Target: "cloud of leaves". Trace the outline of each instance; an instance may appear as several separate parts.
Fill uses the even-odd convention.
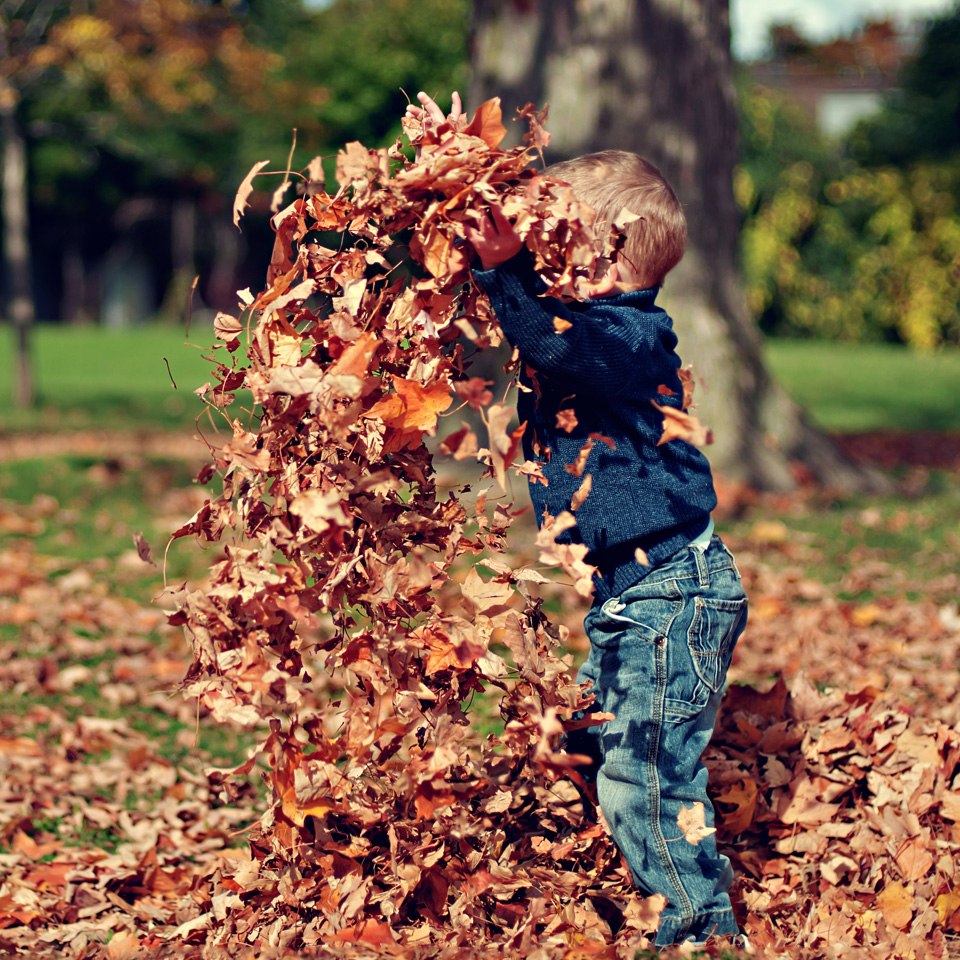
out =
[[[424,918],[450,923],[444,935],[459,944],[522,921],[523,937],[587,929],[601,922],[586,890],[627,890],[628,880],[602,828],[583,819],[568,777],[576,760],[558,749],[565,721],[589,702],[557,650],[564,633],[545,618],[531,586],[549,579],[539,568],[512,568],[503,555],[514,510],[496,488],[471,500],[463,490],[441,495],[427,443],[456,398],[480,411],[489,431],[482,442],[467,425],[444,442],[456,459],[475,459],[506,489],[508,472],[536,473],[536,465],[516,462],[521,430],[511,430],[512,413],[469,371],[468,354],[502,341],[485,296],[470,282],[464,232],[497,205],[510,217],[555,292],[590,276],[595,258],[590,215],[564,187],[548,183],[531,168],[529,149],[499,150],[504,131],[497,100],[480,106],[471,124],[426,133],[412,121],[405,130],[418,155],[348,143],[336,160],[337,193],[329,195],[315,182],[272,220],[277,238],[263,291],[244,294],[241,314],[217,317],[216,379],[198,392],[229,428],[229,436],[210,443],[213,462],[201,479],[218,475],[223,489],[174,534],[225,544],[206,588],[182,591],[173,622],[184,625],[195,655],[183,687],[223,722],[270,725],[260,750],[274,799],[252,841],[265,877],[288,864],[303,878],[295,895],[273,903],[294,927],[300,904],[313,904],[312,921],[298,928],[303,943],[392,940],[396,927]],[[587,594],[592,570],[575,548],[556,546],[553,532],[541,536],[544,562],[557,565]],[[482,742],[467,724],[467,708],[477,694],[499,700],[504,731]],[[633,906],[626,922],[638,939],[656,923],[657,905]],[[261,164],[245,180],[234,209],[239,218]],[[540,891],[535,908],[514,902],[531,887]]]

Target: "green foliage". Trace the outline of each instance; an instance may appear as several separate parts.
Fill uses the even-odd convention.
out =
[[[359,140],[371,148],[399,135],[399,121],[407,103],[421,88],[444,97],[464,83],[470,10],[469,0],[339,0],[313,15],[308,28],[290,36],[283,50],[288,65],[295,66],[300,82],[326,91],[316,111],[323,126],[326,148],[330,153],[347,141]]]
[[[956,159],[918,160],[907,166],[864,167],[841,157],[834,146],[819,136],[811,121],[797,109],[756,86],[741,90],[743,160],[736,173],[735,193],[744,216],[741,249],[748,305],[766,332],[837,339],[895,341],[926,349],[946,343],[960,343],[959,279],[955,265],[960,261],[960,163]]]

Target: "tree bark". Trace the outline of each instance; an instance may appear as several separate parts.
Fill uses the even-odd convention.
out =
[[[0,106],[0,127],[3,137],[3,185],[2,206],[4,263],[8,287],[8,310],[16,338],[13,402],[17,407],[27,407],[34,402],[34,387],[30,343],[35,311],[28,230],[28,202],[26,168],[26,145],[15,116],[15,102],[6,98]]]
[[[684,204],[689,226],[689,244],[683,261],[668,277],[659,301],[674,319],[684,361],[693,363],[698,416],[713,429],[717,442],[706,451],[715,467],[726,476],[767,489],[788,490],[797,484],[797,462],[822,482],[848,489],[877,486],[877,477],[853,465],[826,436],[809,426],[799,408],[771,378],[763,361],[763,338],[747,313],[739,280],[737,261],[738,214],[731,185],[737,156],[737,129],[727,0],[474,0],[472,105],[500,95],[507,119],[526,103],[549,104],[550,162],[612,147],[634,151],[659,167]],[[515,142],[524,131],[511,132]]]

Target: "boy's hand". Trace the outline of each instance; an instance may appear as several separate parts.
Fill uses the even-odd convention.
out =
[[[511,259],[523,248],[524,244],[513,225],[500,209],[494,206],[490,208],[490,214],[482,219],[479,229],[464,225],[465,236],[479,256],[484,269],[491,269]]]
[[[414,120],[420,120],[423,124],[426,133],[446,122],[450,123],[455,128],[459,128],[462,117],[462,103],[458,92],[454,91],[452,95],[452,103],[450,115],[445,116],[438,104],[426,92],[420,91],[417,97],[423,107],[418,107],[411,103],[406,107],[406,116]]]

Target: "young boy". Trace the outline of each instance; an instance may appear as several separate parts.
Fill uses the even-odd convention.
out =
[[[713,826],[713,810],[707,794],[707,771],[699,759],[711,736],[734,646],[746,623],[747,603],[733,558],[713,531],[711,512],[717,503],[709,463],[696,448],[679,439],[660,445],[664,416],[651,402],[679,407],[683,396],[673,322],[654,302],[665,277],[684,255],[686,220],[675,194],[656,168],[632,153],[608,151],[553,165],[545,173],[570,185],[578,199],[595,209],[598,237],[624,209],[640,216],[627,225],[623,249],[584,301],[567,303],[539,295],[544,286],[511,223],[497,210],[467,237],[483,265],[473,277],[488,295],[502,328],[525,364],[519,401],[525,457],[538,461],[549,485],[530,484],[537,519],[569,509],[582,480],[568,471],[591,434],[601,434],[614,444],[594,443],[584,470],[592,475],[592,491],[574,513],[578,526],[564,535],[590,547],[587,560],[598,568],[593,605],[584,622],[592,649],[577,678],[592,683],[596,708],[617,718],[586,731],[568,749],[595,757],[598,802],[639,888],[668,898],[656,939],[657,946],[738,934],[728,893],[733,874],[728,859],[718,853],[714,835],[689,843],[677,823],[682,810],[703,803],[708,827]],[[558,334],[555,317],[570,325]],[[420,95],[426,111],[437,106]]]

